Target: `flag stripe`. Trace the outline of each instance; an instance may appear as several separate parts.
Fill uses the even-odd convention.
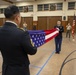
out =
[[[52,33],[50,33],[50,34],[45,36],[45,40],[50,39],[48,38],[52,37],[58,33],[60,32],[56,31]]]
[[[75,27],[75,13],[74,16],[72,27],[72,35],[73,39],[74,39]]]
[[[57,32],[56,34],[48,38],[46,41],[47,42],[54,38],[59,34]]]

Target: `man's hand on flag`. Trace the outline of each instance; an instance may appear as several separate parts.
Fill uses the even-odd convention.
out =
[[[55,28],[59,31],[61,30],[59,28]]]

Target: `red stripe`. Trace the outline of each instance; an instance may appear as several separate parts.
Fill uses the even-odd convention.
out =
[[[58,29],[52,29],[50,30],[44,30],[45,34],[47,35],[51,33],[52,33]]]
[[[56,34],[49,38],[50,39],[45,40],[45,42],[47,42],[54,38],[59,34],[57,32]]]

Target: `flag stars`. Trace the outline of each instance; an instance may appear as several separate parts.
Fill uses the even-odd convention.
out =
[[[42,39],[42,37],[39,38]]]
[[[38,46],[36,45],[35,45],[36,47]]]
[[[41,40],[38,41],[41,42]]]
[[[40,44],[37,45],[40,46]]]
[[[39,41],[39,38],[38,39]]]
[[[32,38],[34,38],[34,35],[32,35]]]
[[[36,40],[36,38],[33,39]]]
[[[42,43],[41,44],[42,46]]]
[[[38,43],[38,41],[35,42]]]
[[[39,33],[41,34],[32,34],[30,35],[33,41],[35,46],[38,47],[42,45],[43,44],[44,44],[45,37],[44,33]]]
[[[37,35],[36,36],[37,38]]]

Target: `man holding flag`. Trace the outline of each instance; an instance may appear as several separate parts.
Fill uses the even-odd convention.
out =
[[[56,53],[59,54],[61,50],[62,38],[62,33],[64,32],[64,28],[61,24],[61,21],[57,21],[57,24],[54,28],[58,29],[59,32],[58,36],[55,37],[55,43],[56,49]]]

